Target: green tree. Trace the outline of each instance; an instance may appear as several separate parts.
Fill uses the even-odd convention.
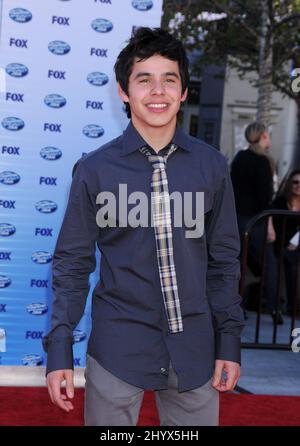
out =
[[[197,65],[198,75],[206,65],[213,64],[217,65],[227,63],[236,70],[241,78],[251,72],[255,72],[259,75],[253,82],[258,89],[257,117],[268,125],[270,118],[272,92],[274,88],[296,101],[298,112],[298,139],[300,143],[300,94],[292,86],[291,68],[293,64],[300,69],[300,0],[229,0],[193,1],[165,0],[164,7],[163,25],[180,38],[189,50],[199,49],[202,55]],[[209,11],[214,14],[218,14],[214,21],[214,15],[209,16],[205,11]]]

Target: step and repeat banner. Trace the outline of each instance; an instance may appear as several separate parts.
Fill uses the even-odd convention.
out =
[[[66,206],[71,179],[72,167],[79,158],[122,133],[128,122],[122,103],[118,96],[113,68],[117,56],[136,26],[160,26],[162,6],[162,0],[2,0],[0,55],[0,275],[0,365],[45,365],[45,354],[42,348],[42,337],[50,330],[52,292],[51,285],[51,263],[56,241]],[[89,297],[85,313],[74,333],[74,366],[85,366],[86,343],[90,330],[90,307],[91,295]],[[91,292],[98,278],[99,258],[96,272],[90,276]]]

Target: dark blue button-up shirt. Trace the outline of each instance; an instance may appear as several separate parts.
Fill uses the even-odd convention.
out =
[[[174,258],[184,331],[175,334],[169,333],[158,269],[154,226],[123,227],[119,223],[119,184],[127,184],[127,194],[138,191],[147,195],[150,204],[152,167],[146,156],[138,150],[147,144],[130,122],[124,134],[92,152],[77,162],[70,191],[69,200],[53,257],[53,290],[52,329],[43,340],[44,349],[48,354],[46,374],[57,369],[73,369],[72,333],[82,317],[89,289],[89,275],[95,268],[95,250],[97,245],[101,253],[100,276],[92,296],[92,327],[87,352],[112,374],[133,385],[150,390],[167,389],[170,360],[178,378],[178,388],[180,392],[199,387],[213,376],[215,359],[221,359],[240,362],[240,336],[244,323],[238,287],[240,272],[238,256],[240,247],[231,181],[226,160],[217,150],[190,136],[177,127],[172,141],[179,147],[168,159],[166,170],[170,192],[192,192],[193,201],[197,192],[204,192],[205,231],[199,238],[185,237],[187,227],[173,227]],[[95,216],[101,207],[96,201],[97,194],[104,191],[112,192],[116,198],[116,227],[99,228]],[[127,204],[128,212],[137,204]]]

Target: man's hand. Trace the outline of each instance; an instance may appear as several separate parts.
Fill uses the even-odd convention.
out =
[[[48,390],[52,403],[56,405],[67,412],[74,409],[73,404],[69,401],[67,401],[67,398],[72,399],[74,396],[74,384],[73,377],[74,379],[74,374],[73,370],[68,369],[64,370],[58,370],[48,373],[46,379]],[[61,382],[66,381],[66,395],[61,393]]]
[[[239,363],[223,360],[215,360],[215,370],[213,378],[212,386],[217,390],[221,392],[229,391],[234,390],[240,376],[240,367]],[[222,372],[226,372],[226,379],[222,376]]]

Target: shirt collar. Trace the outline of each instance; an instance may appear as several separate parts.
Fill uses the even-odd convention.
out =
[[[135,151],[146,145],[148,145],[143,138],[135,128],[131,120],[130,121],[126,129],[123,133],[123,148],[120,156],[124,156],[134,152]],[[189,152],[191,151],[189,139],[183,130],[177,124],[175,133],[173,138],[171,142],[175,144],[179,147]]]

